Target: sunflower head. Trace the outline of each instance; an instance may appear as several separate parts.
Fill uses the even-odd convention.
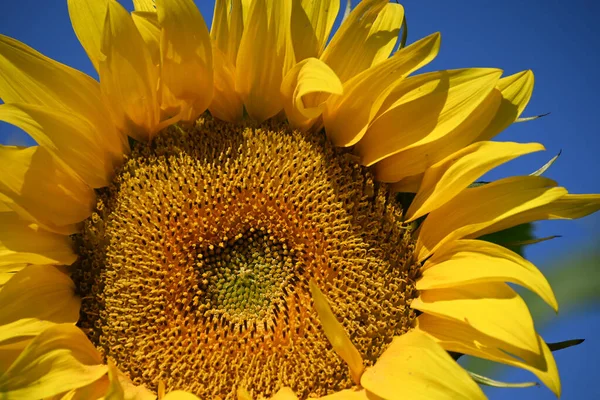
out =
[[[98,81],[46,57],[12,38],[0,37],[0,119],[22,128],[38,143],[30,148],[0,146],[0,347],[0,392],[12,399],[308,399],[484,398],[479,377],[461,368],[452,356],[466,354],[526,369],[558,395],[561,385],[551,351],[536,331],[526,304],[507,282],[524,286],[558,309],[551,287],[536,267],[509,249],[481,239],[484,235],[538,220],[578,218],[600,209],[599,195],[574,195],[540,175],[509,177],[482,185],[471,185],[489,170],[519,156],[545,149],[540,144],[490,141],[497,134],[518,119],[534,89],[531,70],[504,77],[498,68],[471,68],[412,75],[436,56],[441,41],[438,33],[406,46],[404,8],[384,0],[365,0],[341,13],[339,0],[217,0],[210,31],[192,0],[135,0],[131,14],[114,0],[68,0],[73,29],[99,75]],[[344,15],[335,30],[338,13]]]

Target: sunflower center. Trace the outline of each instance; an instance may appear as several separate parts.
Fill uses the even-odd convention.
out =
[[[188,390],[203,398],[234,398],[237,387],[244,387],[256,397],[273,395],[281,386],[289,386],[302,398],[323,395],[353,386],[348,369],[332,348],[324,334],[310,295],[309,281],[313,279],[328,298],[335,313],[368,365],[373,364],[394,336],[409,330],[415,316],[408,303],[416,296],[414,284],[418,268],[412,261],[411,229],[402,223],[402,210],[384,184],[379,184],[348,152],[334,148],[321,133],[303,134],[274,123],[257,127],[240,127],[206,118],[190,129],[168,128],[149,144],[137,144],[110,187],[99,190],[97,209],[76,239],[80,256],[72,275],[82,299],[80,325],[106,359],[110,359],[137,384],[143,384],[155,392],[161,380],[168,390]]]

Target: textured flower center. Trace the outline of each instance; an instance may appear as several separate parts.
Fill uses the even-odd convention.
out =
[[[99,191],[97,210],[77,239],[80,258],[72,275],[83,300],[79,324],[106,359],[110,359],[135,382],[156,391],[159,381],[164,382],[167,390],[188,390],[204,398],[232,398],[240,385],[256,396],[272,396],[281,386],[290,386],[301,398],[322,395],[353,386],[347,367],[326,339],[312,300],[308,282],[313,279],[330,301],[333,310],[368,365],[372,365],[393,337],[408,330],[415,316],[408,304],[417,295],[413,285],[418,270],[413,263],[410,229],[401,222],[402,211],[385,185],[375,183],[371,174],[346,152],[335,148],[320,134],[303,134],[278,125],[245,128],[206,119],[187,131],[172,126],[148,144],[138,144],[110,187]]]

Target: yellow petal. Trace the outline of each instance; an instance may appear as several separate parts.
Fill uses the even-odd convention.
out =
[[[311,121],[321,115],[325,108],[325,103],[316,104],[312,104],[308,98],[308,95],[316,93],[341,94],[343,90],[342,85],[335,73],[323,62],[315,58],[309,58],[300,62],[293,67],[284,78],[281,88],[281,94],[284,100],[284,108],[289,121],[292,126],[302,129],[309,127]]]
[[[347,389],[340,391],[330,395],[323,396],[318,398],[320,400],[377,400],[381,399],[377,397],[372,394],[373,393],[368,393],[365,389]]]
[[[527,70],[503,78],[498,81],[497,87],[502,96],[502,102],[494,117],[487,127],[481,132],[476,140],[489,140],[505,129],[519,117],[530,100],[533,91],[534,83],[534,76],[532,71]]]
[[[123,155],[113,153],[99,131],[86,120],[71,112],[50,109],[44,106],[13,103],[0,105],[0,120],[10,123],[24,130],[40,145],[62,160],[70,167],[90,186],[96,188],[107,186],[110,182],[116,169],[121,161]]]
[[[200,400],[200,398],[190,393],[179,390],[175,390],[175,391],[170,392],[161,400]]]
[[[74,224],[84,220],[91,215],[95,200],[95,192],[82,181],[65,165],[43,148],[39,147],[19,148],[0,146],[0,192],[12,201],[9,205],[23,218],[33,217],[44,227],[62,232],[74,233],[75,229]]]
[[[154,3],[154,0],[133,0],[134,8],[137,11],[149,12],[153,12],[157,9]]]
[[[485,399],[483,392],[462,368],[428,335],[420,331],[413,330],[394,338],[391,343],[373,366],[366,369],[361,379],[361,384],[366,390],[386,399],[399,399],[406,398],[406,393],[410,394],[410,399],[418,400],[455,399]]]
[[[421,182],[423,178],[423,174],[417,174],[415,175],[409,176],[401,180],[390,185],[392,192],[397,193],[395,192],[408,193],[416,193],[419,189]]]
[[[291,14],[291,2],[283,2],[271,0],[255,0],[250,4],[249,16],[241,40],[236,63],[236,88],[244,103],[249,116],[260,123],[278,113],[284,108],[280,93],[280,89],[283,78],[293,64],[293,52],[289,30]]]
[[[81,72],[52,60],[29,47],[13,39],[0,35],[0,96],[5,103],[21,103],[46,107],[52,110],[59,110],[76,115],[81,118],[87,120],[94,127],[96,140],[101,141],[110,152],[119,155],[128,150],[127,140],[122,134],[118,132],[103,101],[99,83]]]
[[[354,76],[376,64],[387,59],[396,44],[404,16],[404,10],[401,5],[389,3],[385,0],[366,0],[359,3],[356,7],[344,21],[321,56],[321,60],[329,65],[339,77],[341,81],[345,82]]]
[[[600,194],[566,194],[551,203],[534,210],[528,215],[529,221],[552,219],[574,219],[581,218],[600,210]]]
[[[528,222],[527,213],[536,208],[550,203],[566,194],[566,189],[555,186],[555,182],[547,178],[531,176],[505,178],[482,186],[467,189],[439,208],[431,212],[421,226],[416,248],[419,260],[422,261],[439,247],[449,241],[462,238],[473,238],[490,232],[489,228],[493,226],[495,232],[524,222]]]
[[[454,129],[436,140],[412,146],[382,160],[374,165],[374,171],[378,180],[393,182],[409,179],[418,188],[423,174],[426,169],[457,151],[473,143],[478,136],[494,117],[498,110],[502,99],[499,90],[494,89],[467,118]]]
[[[536,143],[525,144],[510,142],[486,142],[475,143],[452,154],[426,170],[419,189],[407,213],[407,220],[412,221],[440,207],[453,198],[487,172],[495,167],[522,155],[544,150],[543,145]]]
[[[215,5],[214,12],[210,34],[213,43],[222,53],[228,65],[235,66],[238,51],[243,30],[243,8],[241,0],[216,0]]]
[[[351,146],[363,137],[368,127],[389,94],[409,74],[433,60],[439,51],[440,41],[440,35],[436,33],[418,41],[411,45],[398,51],[390,58],[364,71],[345,82],[343,95],[328,100],[328,109],[324,116],[324,123],[327,134],[337,146]]]
[[[107,371],[107,367],[103,365],[99,354],[83,332],[78,328],[70,324],[60,324],[47,329],[31,341],[27,347],[4,374],[0,376],[0,391],[9,398],[20,399],[46,398],[73,389],[85,386],[101,378]]]
[[[108,104],[111,104],[115,121],[122,131],[139,140],[147,140],[155,134],[159,128],[160,112],[156,88],[158,80],[158,74],[157,67],[153,64],[150,53],[134,23],[129,13],[115,1],[109,1],[101,44],[101,50],[102,56],[99,61],[100,86]]]
[[[241,386],[239,386],[236,391],[236,394],[237,400],[253,400],[253,398],[251,394],[243,387]]]
[[[131,13],[132,19],[142,38],[149,52],[153,65],[160,65],[160,46],[161,28],[158,21],[158,17],[156,12],[147,12],[138,11]]]
[[[103,400],[155,400],[156,396],[148,389],[143,386],[135,386],[127,376],[121,372],[110,359],[108,362],[108,377],[109,381],[105,396],[104,395]]]
[[[0,343],[11,339],[37,335],[46,329],[57,324],[66,323],[75,324],[79,317],[80,300],[75,294],[75,285],[62,268],[46,265],[30,265],[17,273],[0,289]]]
[[[228,61],[226,57],[219,48],[213,47],[214,88],[213,98],[209,108],[211,115],[221,120],[234,123],[240,121],[243,117],[243,104],[235,89],[235,67]]]
[[[465,322],[442,318],[427,314],[422,314],[417,318],[418,328],[433,336],[440,345],[447,350],[467,354],[527,370],[533,373],[558,396],[560,396],[561,388],[557,367],[552,354],[543,340],[538,336],[541,353],[535,354],[520,349],[511,344],[486,335],[478,331]]]
[[[292,38],[296,59],[298,62],[307,58],[319,56],[323,50],[328,39],[332,28],[339,11],[340,5],[340,0],[303,0],[300,2],[297,1],[293,3],[291,24]]]
[[[0,345],[0,376],[4,374],[12,364],[18,357],[32,340],[31,338],[19,338],[7,341],[1,344]]]
[[[348,364],[353,381],[358,384],[361,375],[364,369],[364,365],[361,355],[351,341],[340,322],[338,321],[330,307],[327,299],[313,281],[310,281],[310,288],[315,308],[317,312],[325,334],[332,346],[335,352]]]
[[[19,264],[14,264],[0,265],[0,289],[17,273],[27,266],[29,264],[21,263],[17,263]]]
[[[23,263],[40,265],[45,264],[55,264],[70,265],[77,259],[77,255],[73,252],[71,240],[68,236],[61,235],[49,232],[42,229],[38,226],[22,219],[14,212],[11,211],[7,212],[0,212],[0,267],[16,264]]]
[[[380,114],[371,125],[362,139],[356,146],[357,153],[361,155],[363,164],[370,165],[387,157],[411,147],[436,140],[446,135],[462,123],[485,99],[494,88],[501,74],[499,69],[465,69],[463,70],[441,71],[429,73],[405,79],[403,83],[397,86],[388,97],[381,108]]]
[[[161,80],[162,90],[168,90],[172,96],[183,104],[182,115],[183,121],[194,122],[208,107],[213,97],[213,74],[212,47],[209,32],[200,12],[192,0],[157,0],[158,19],[162,28],[161,47]]]
[[[506,284],[501,282],[487,282],[461,285],[449,288],[425,290],[421,291],[420,296],[412,301],[411,307],[434,315],[468,323],[474,328],[485,334],[535,354],[540,354],[540,349],[532,319],[526,304],[520,296]]]
[[[273,400],[297,400],[298,398],[292,389],[288,387],[284,387],[280,389],[279,389],[275,395],[270,398]]]
[[[478,240],[458,240],[449,243],[441,248],[430,258],[426,262],[423,269],[422,276],[417,282],[417,290],[424,290],[444,288],[451,288],[455,286],[474,283],[496,282],[500,281],[518,284],[538,294],[545,302],[558,312],[558,305],[552,289],[542,273],[531,263],[515,253],[501,246],[489,242]]]
[[[106,375],[96,381],[91,383],[87,385],[70,391],[65,394],[59,395],[51,399],[45,399],[48,400],[102,400],[108,389],[109,381]]]
[[[107,6],[110,0],[97,0],[93,1],[81,0],[68,0],[68,9],[72,25],[76,35],[91,61],[97,71],[99,71],[99,60],[103,58],[101,49],[102,35],[104,27]]]

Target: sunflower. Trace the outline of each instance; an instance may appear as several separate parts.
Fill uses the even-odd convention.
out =
[[[340,7],[339,0],[217,0],[210,32],[192,0],[135,0],[132,14],[113,0],[67,0],[73,28],[98,73],[99,81],[50,59],[14,39],[0,35],[0,119],[23,129],[38,143],[31,148],[0,146],[0,392],[8,399],[307,399],[485,398],[472,376],[454,361],[460,353],[529,370],[558,396],[561,384],[551,350],[536,331],[526,304],[507,283],[518,284],[536,293],[556,311],[558,305],[548,282],[535,266],[507,248],[481,239],[484,235],[536,220],[579,218],[600,209],[599,195],[574,195],[543,176],[514,176],[477,186],[471,184],[493,168],[519,156],[545,149],[539,144],[489,141],[518,118],[531,97],[534,79],[531,70],[504,77],[499,69],[473,68],[412,74],[435,58],[441,42],[437,33],[405,47],[403,6],[383,0],[365,0],[347,12],[329,41]]]

